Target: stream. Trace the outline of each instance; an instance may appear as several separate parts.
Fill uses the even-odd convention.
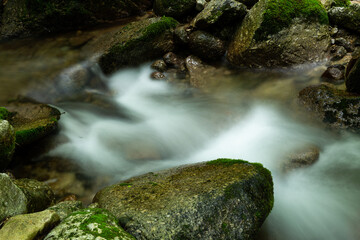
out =
[[[194,89],[184,88],[172,83],[150,80],[150,62],[138,67],[123,69],[109,77],[104,77],[98,69],[94,70],[106,87],[107,91],[91,88],[86,91],[103,99],[109,107],[103,107],[104,103],[82,101],[76,98],[57,101],[54,105],[64,112],[59,123],[60,130],[54,139],[65,139],[45,153],[45,157],[59,157],[72,160],[91,176],[109,176],[108,184],[137,175],[176,166],[221,158],[243,159],[252,162],[259,162],[271,170],[274,182],[275,206],[264,224],[257,240],[317,240],[321,239],[334,240],[353,240],[360,239],[359,231],[360,223],[360,137],[347,133],[341,135],[328,132],[308,119],[306,115],[297,105],[296,101],[299,90],[311,84],[318,83],[322,68],[316,70],[318,66],[307,65],[286,73],[282,70],[262,71],[237,70],[210,84],[205,92]],[[44,96],[36,93],[36,89],[45,81],[35,81],[29,85],[25,76],[34,69],[24,64],[39,64],[31,60],[38,57],[38,51],[30,57],[27,52],[16,52],[25,59],[18,62],[18,67],[11,65],[11,61],[17,61],[15,55],[10,59],[0,53],[0,60],[13,68],[6,70],[2,68],[0,73],[2,101],[26,90],[36,99],[43,100]],[[282,166],[288,157],[293,151],[308,145],[317,145],[321,150],[319,159],[314,165],[284,173]],[[66,56],[71,55],[70,60],[61,65],[57,60],[62,59],[64,55],[52,56],[54,68],[58,69],[59,65],[66,69],[85,60],[66,50]],[[50,67],[43,74],[48,74]]]

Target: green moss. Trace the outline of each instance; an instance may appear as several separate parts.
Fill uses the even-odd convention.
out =
[[[242,160],[238,159],[230,159],[222,158],[220,159],[215,160],[211,161],[205,163],[208,165],[219,165],[230,166],[234,164],[244,163],[249,164],[249,162],[247,161]]]
[[[274,34],[289,26],[295,18],[301,18],[309,22],[318,22],[322,24],[329,24],[329,21],[327,13],[323,5],[317,0],[268,0],[267,6],[263,16],[263,21],[259,29],[255,33],[254,39],[258,40],[262,40],[266,39],[269,34]]]
[[[6,120],[8,118],[9,114],[8,110],[6,108],[2,107],[0,107],[0,120]]]

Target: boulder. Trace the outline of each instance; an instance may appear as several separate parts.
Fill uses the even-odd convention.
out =
[[[22,190],[26,197],[27,201],[27,212],[34,212],[41,211],[45,209],[51,205],[54,201],[54,194],[51,188],[46,184],[33,179],[18,179],[13,181],[15,185],[19,187]]]
[[[330,38],[328,28],[328,19],[326,11],[319,1],[315,0],[308,1],[302,0],[299,1],[295,0],[282,0],[278,1],[272,0],[259,0],[250,10],[238,28],[229,46],[227,58],[232,64],[240,66],[264,67],[288,66],[310,62],[314,62],[321,61],[325,56],[330,42]]]
[[[203,63],[201,59],[195,56],[191,55],[185,59],[187,69],[188,69],[190,77],[190,83],[192,87],[198,88],[202,88],[206,87],[207,83],[216,76],[217,71],[216,71],[215,67]]]
[[[3,9],[0,21],[0,40],[18,37],[25,37],[47,33],[51,33],[64,31],[75,30],[103,23],[109,21],[140,14],[151,7],[151,0],[104,0],[100,1],[84,0],[80,1],[74,0],[60,0],[56,1],[34,0],[12,0],[10,1],[3,1]]]
[[[15,132],[13,127],[11,126],[7,120],[1,120],[1,115],[0,116],[0,170],[6,168],[11,161],[15,148]],[[2,115],[3,118],[5,116],[3,115]]]
[[[200,57],[204,59],[213,60],[220,60],[224,55],[226,50],[225,49],[225,45],[223,41],[222,41],[218,38],[206,32],[202,31],[196,31],[192,33],[191,33],[189,37],[189,46],[193,53]]]
[[[351,66],[351,69],[349,69],[348,75],[346,77],[346,85],[347,91],[356,93],[360,93],[360,58],[358,58],[355,63]],[[350,68],[350,66],[348,66],[349,68]]]
[[[154,3],[153,8],[155,13],[159,16],[166,16],[173,17],[177,19],[180,19],[191,13],[195,11],[196,6],[197,2],[196,0],[183,0],[179,1],[159,0],[154,0]]]
[[[165,60],[156,60],[151,66],[151,68],[160,72],[163,72],[167,70],[167,64],[163,61]]]
[[[330,128],[339,129],[347,129],[355,132],[359,132],[360,126],[360,96],[355,94],[350,93],[342,90],[339,90],[324,84],[316,86],[310,86],[300,91],[299,96],[300,103],[304,105],[307,110],[312,113],[315,118],[320,120],[327,124]]]
[[[324,5],[325,9],[329,10],[330,9],[333,7],[346,7],[350,5],[350,0],[321,0],[321,3]]]
[[[118,240],[134,240],[136,239],[123,230],[117,223],[116,219],[107,211],[103,209],[95,208],[88,208],[73,213],[68,217],[64,220],[45,237],[45,240],[59,240],[64,239],[68,240],[85,239],[95,239]]]
[[[0,222],[9,217],[20,214],[27,213],[27,200],[25,195],[21,189],[13,183],[13,182],[8,175],[1,173],[0,174]]]
[[[249,163],[241,160],[219,159],[218,160],[179,167],[154,173],[150,173],[124,181],[106,188],[97,193],[93,200],[102,208],[108,209],[120,222],[125,229],[137,239],[254,239],[260,227],[272,208],[273,204],[273,186],[271,173],[260,164]]]
[[[76,211],[78,211],[82,209],[83,207],[83,205],[81,201],[64,201],[48,208],[47,210],[51,210],[56,212],[58,215],[61,221],[62,221],[71,214]]]
[[[287,172],[295,169],[307,167],[312,165],[319,160],[320,151],[319,147],[315,146],[307,146],[300,149],[295,150],[292,154],[289,155],[286,162],[284,163],[283,168],[284,172]]]
[[[356,32],[360,33],[360,5],[358,4],[352,4],[348,7],[335,7],[331,8],[328,12],[329,19],[332,24],[337,25],[340,27],[343,27]]]
[[[29,99],[19,99],[12,102],[7,105],[7,109],[11,112],[12,116],[8,119],[10,123],[14,128],[16,133],[16,144],[19,146],[27,145],[49,134],[57,129],[57,123],[60,118],[61,113],[55,108],[48,105],[39,103]]]
[[[214,0],[209,2],[206,6],[192,21],[190,25],[199,29],[207,29],[214,25],[220,25],[223,27],[230,23],[236,22],[240,22],[242,18],[246,15],[247,11],[247,7],[243,4],[238,1],[232,0]]]
[[[322,80],[328,82],[336,84],[339,83],[343,83],[344,78],[344,74],[345,68],[343,65],[331,65],[333,66],[329,66],[326,70],[321,76]]]
[[[0,231],[0,239],[7,239],[26,240],[41,239],[40,237],[45,233],[46,233],[59,222],[59,216],[54,211],[46,210],[45,211],[29,214],[19,215],[12,217],[8,220]]]
[[[134,22],[122,28],[116,35],[117,37],[110,48],[100,57],[99,63],[103,71],[108,74],[113,72],[122,66],[129,65],[133,65],[159,57],[166,53],[174,49],[173,34],[173,29],[178,25],[177,21],[172,18],[166,17],[162,17],[160,18],[151,18]]]

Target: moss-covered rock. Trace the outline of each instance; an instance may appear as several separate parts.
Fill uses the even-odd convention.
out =
[[[273,207],[273,186],[271,173],[260,164],[249,163],[241,160],[219,159],[218,160],[191,165],[187,165],[167,170],[135,177],[106,188],[97,193],[94,200],[101,207],[107,209],[114,214],[127,231],[139,239],[254,239],[259,228]]]
[[[25,195],[21,189],[15,185],[8,175],[1,173],[0,174],[0,222],[4,220],[5,218],[20,214],[27,213],[27,200]]]
[[[360,5],[358,4],[352,4],[348,7],[337,7],[331,8],[328,12],[329,18],[331,23],[348,29],[360,33]]]
[[[54,201],[54,194],[51,188],[46,184],[33,179],[19,179],[13,181],[15,185],[17,185],[24,193],[27,199],[27,212],[34,212],[41,211],[45,209],[51,205]]]
[[[95,208],[87,208],[73,213],[68,217],[59,225],[48,234],[45,238],[45,240],[74,240],[78,239],[91,240],[95,239],[118,240],[134,240],[136,239],[123,230],[117,223],[116,219],[107,211],[103,209]]]
[[[323,84],[324,85],[312,86],[308,87],[299,92],[299,98],[300,102],[313,114],[316,119],[320,119],[330,127],[337,129],[348,129],[355,132],[360,132],[360,95],[354,94],[341,90],[339,90]]]
[[[121,29],[116,35],[116,39],[110,48],[100,59],[100,65],[105,73],[110,73],[116,70],[122,66],[136,64],[162,56],[165,53],[174,49],[173,34],[173,29],[177,26],[178,22],[172,18],[168,17],[162,17],[160,18],[152,18],[134,22]]]
[[[13,127],[11,126],[7,120],[1,120],[1,117],[0,120],[0,170],[6,168],[11,161],[15,148],[15,132]],[[5,114],[1,115],[5,117]],[[1,112],[1,107],[0,110]]]
[[[46,210],[44,211],[30,214],[20,215],[15,216],[10,218],[5,224],[0,231],[0,239],[10,239],[23,240],[42,239],[41,236],[48,231],[53,227],[59,222],[59,216],[54,211]]]
[[[27,99],[21,99],[10,103],[5,107],[10,111],[12,116],[8,119],[10,123],[14,128],[16,133],[16,144],[20,146],[26,145],[35,141],[49,134],[57,129],[57,123],[60,118],[61,113],[55,108],[45,104],[38,103],[34,101]]]
[[[153,8],[155,13],[159,16],[166,16],[173,17],[178,19],[183,17],[195,11],[196,4],[196,0],[154,0],[154,3]]]
[[[150,8],[151,4],[151,0],[102,0],[98,1],[92,0],[13,0],[9,1],[3,1],[3,11],[0,27],[0,40],[13,37],[35,35],[51,32],[67,31],[90,26],[108,21],[130,16],[140,14],[145,10]]]
[[[7,118],[8,118],[10,114],[8,110],[6,108],[2,107],[0,107],[0,120],[7,120]]]
[[[245,5],[237,1],[233,0],[221,0],[217,1],[210,1],[205,7],[191,22],[191,26],[195,27],[199,29],[206,29],[212,26],[217,25],[223,27],[231,23],[236,22],[240,22],[242,18],[246,15],[247,9]]]
[[[279,1],[271,0],[260,0],[248,13],[245,17],[242,23],[238,28],[228,50],[228,60],[235,65],[242,65],[260,67],[265,66],[269,67],[274,66],[287,66],[312,61],[318,61],[322,60],[329,45],[330,39],[328,31],[328,17],[325,9],[318,0],[283,0]]]
[[[56,212],[60,218],[61,222],[62,221],[67,217],[74,212],[79,210],[83,208],[83,205],[81,201],[64,201],[48,208],[48,210],[52,210]]]

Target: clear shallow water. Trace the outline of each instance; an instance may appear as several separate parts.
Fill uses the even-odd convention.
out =
[[[208,95],[195,92],[193,95],[164,82],[152,81],[149,77],[151,71],[147,65],[138,68],[123,70],[106,81],[113,94],[112,99],[121,111],[101,110],[89,104],[62,103],[58,105],[66,112],[60,121],[61,133],[69,139],[67,143],[60,145],[48,154],[77,160],[88,172],[112,174],[118,180],[147,172],[184,164],[221,158],[237,158],[255,162],[260,162],[272,171],[275,190],[275,207],[265,223],[259,239],[294,240],[301,239],[354,240],[360,238],[357,232],[360,225],[360,137],[351,135],[334,136],[310,124],[294,118],[292,103],[296,96],[297,88],[293,87],[299,80],[282,79],[259,84],[245,91],[242,84],[225,87],[213,87]],[[315,144],[321,148],[320,159],[313,166],[284,174],[281,170],[287,155],[298,148],[310,144]],[[288,99],[289,94],[282,95],[285,90],[293,94],[293,99]],[[278,88],[274,90],[274,83]],[[269,101],[270,97],[276,100]]]

